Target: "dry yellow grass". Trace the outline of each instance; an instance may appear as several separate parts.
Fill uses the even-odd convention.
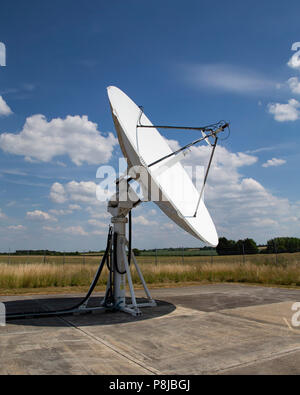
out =
[[[295,263],[287,265],[259,265],[251,263],[240,264],[236,263],[205,263],[201,264],[188,265],[170,264],[163,264],[154,266],[145,265],[141,264],[141,268],[148,283],[163,282],[184,282],[195,281],[199,282],[203,281],[208,282],[243,282],[265,284],[300,286],[300,265]],[[137,280],[136,274],[132,277]]]
[[[185,256],[183,261],[181,256],[161,256],[157,257],[158,264],[189,264],[212,263],[221,263],[230,264],[235,263],[239,264],[242,263],[267,264],[275,264],[277,259],[277,264],[282,265],[295,263],[296,264],[300,264],[300,253],[284,253],[282,254],[278,254],[276,259],[275,254],[265,254],[247,255],[244,257],[240,255],[220,256]],[[81,265],[88,264],[98,264],[101,259],[101,256],[94,255],[82,256],[46,256],[44,259],[44,256],[10,256],[0,256],[0,263],[13,264],[27,264],[31,263],[42,264],[77,264]],[[137,258],[139,263],[148,264],[153,265],[156,261],[155,256],[139,256]]]
[[[76,286],[85,286],[89,284],[94,276],[97,268],[97,266],[92,264],[84,265],[72,264],[64,265],[42,264],[16,264],[12,265],[4,264],[0,264],[0,289],[34,288],[53,287]],[[107,274],[107,269],[105,268],[103,276],[99,281],[104,283],[104,278]]]
[[[281,263],[273,264],[264,261],[265,256],[255,256],[255,262],[251,262],[247,257],[245,263],[242,263],[240,258],[235,262],[231,262],[230,258],[234,261],[237,257],[215,257],[212,264],[210,257],[187,257],[184,264],[178,257],[161,257],[158,264],[151,263],[148,257],[139,257],[140,267],[148,284],[172,284],[198,282],[227,282],[252,283],[272,285],[300,286],[300,266],[299,255],[288,254],[291,259],[291,263],[287,262],[287,257],[281,259]],[[83,287],[88,287],[95,274],[100,257],[93,257],[93,261],[88,263],[69,263],[64,264],[52,263],[45,263],[0,264],[0,292],[5,293],[9,290],[27,289]],[[107,268],[105,268],[99,282],[100,286],[106,284],[107,274]],[[140,284],[136,271],[133,267],[132,274],[134,284]],[[72,257],[74,262],[76,258]]]

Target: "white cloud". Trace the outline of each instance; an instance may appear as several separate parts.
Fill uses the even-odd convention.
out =
[[[0,210],[0,219],[2,219],[6,218],[6,215],[3,213],[1,207]]]
[[[59,226],[55,227],[47,226],[43,226],[43,230],[48,231],[46,232],[51,232],[56,233],[61,231],[61,227]]]
[[[10,201],[5,205],[8,207],[12,207],[16,205],[18,203],[15,201]]]
[[[26,229],[27,228],[22,225],[11,225],[13,226],[9,226],[8,229],[15,231],[19,231],[26,230]]]
[[[244,152],[248,154],[253,154],[267,151],[271,151],[279,147],[273,146],[269,146],[267,147],[263,147],[256,149],[252,150],[248,150]]]
[[[50,221],[56,221],[58,220],[49,214],[49,213],[41,211],[42,210],[35,210],[31,212],[30,211],[26,213],[27,218],[33,220]]]
[[[173,223],[166,223],[162,225],[162,228],[169,230],[169,231],[172,230],[176,229],[176,225]]]
[[[289,235],[300,236],[299,231],[299,227],[300,215],[294,213],[300,213],[299,205],[292,203],[287,199],[277,197],[267,190],[263,185],[253,178],[243,176],[239,169],[244,166],[248,166],[257,162],[257,157],[240,153],[233,153],[220,146],[216,150],[216,155],[213,161],[205,192],[206,202],[213,219],[217,226],[218,233],[227,237],[238,239],[246,237],[252,237],[258,241],[263,242],[272,237],[284,234]],[[209,154],[209,147],[202,146],[192,148],[190,154],[185,159],[184,164],[195,166],[207,162],[207,158]]]
[[[287,82],[287,83],[289,86],[292,92],[296,94],[300,94],[300,82],[297,77],[294,77],[290,78]]]
[[[165,139],[172,150],[175,151],[179,149],[180,149],[180,145],[178,141],[176,140],[169,139]]]
[[[88,227],[92,227],[95,229],[86,231],[80,227],[73,226],[65,229],[57,228],[48,231],[80,235],[84,236],[88,234],[95,235],[105,235],[107,232],[107,227],[111,216],[107,211],[107,203],[98,201],[96,195],[97,184],[90,181],[80,181],[82,182],[72,181],[63,185],[59,183],[54,183],[51,188],[50,192],[50,196],[53,201],[57,203],[63,203],[72,201],[81,203],[80,205],[75,203],[67,205],[69,209],[57,210],[53,209],[49,211],[54,214],[58,215],[68,212],[66,211],[80,210],[84,208],[87,213],[86,215],[88,218],[86,224]]]
[[[63,203],[68,200],[85,203],[94,204],[97,202],[96,195],[96,190],[97,186],[94,182],[88,181],[87,182],[83,181],[79,182],[75,181],[72,181],[64,185],[56,182],[52,186],[50,192],[50,196],[51,200],[57,203]]]
[[[23,171],[17,170],[19,169],[4,169],[0,171],[4,174],[12,175],[23,176],[28,176],[28,173],[27,173]]]
[[[26,92],[27,91],[31,92],[35,90],[36,86],[34,84],[30,83],[23,83],[22,86],[22,90],[23,88]]]
[[[64,162],[60,161],[56,161],[56,164],[62,167],[67,167],[67,166]]]
[[[60,210],[54,209],[50,209],[49,212],[54,215],[58,216],[62,216],[71,214],[72,212],[72,210],[68,210],[58,209]]]
[[[25,159],[25,163],[26,162],[35,164],[33,163],[39,163],[39,160],[33,159],[31,157],[25,156],[24,161]]]
[[[248,237],[252,237],[259,242],[264,242],[268,239],[282,234],[289,235],[299,235],[300,205],[290,203],[289,200],[276,197],[260,183],[252,177],[243,177],[242,170],[244,166],[251,166],[259,161],[256,156],[240,152],[231,152],[224,147],[218,145],[209,176],[207,187],[205,192],[206,202],[213,219],[216,224],[219,235],[223,235],[229,238],[238,239]],[[139,248],[150,248],[163,246],[197,245],[198,241],[169,221],[165,215],[155,208],[152,203],[146,203],[133,210],[133,217],[135,237],[135,245]],[[62,186],[67,200],[81,201],[83,209],[89,214],[86,224],[86,228],[92,227],[96,230],[83,230],[91,235],[105,235],[108,230],[104,228],[109,224],[110,216],[106,210],[106,205],[94,199],[96,187],[94,183],[89,184],[73,181]],[[203,145],[191,149],[183,162],[185,165],[192,166],[206,165],[209,157],[210,147]],[[172,144],[177,147],[179,143],[173,140]],[[199,186],[202,185],[199,177]]]
[[[12,111],[5,101],[1,95],[0,96],[0,116],[7,116],[12,114],[13,113]]]
[[[64,230],[65,233],[77,236],[78,235],[83,236],[87,236],[88,234],[88,233],[84,231],[84,229],[80,226],[72,226],[65,229]]]
[[[157,215],[157,211],[155,209],[151,209],[149,212],[149,214],[154,215],[154,216]]]
[[[55,156],[68,155],[73,163],[79,166],[85,162],[89,164],[99,164],[109,162],[114,147],[117,143],[117,139],[110,133],[106,137],[99,132],[97,128],[97,124],[89,121],[87,116],[68,116],[64,119],[58,118],[47,121],[45,116],[39,114],[28,117],[20,134],[4,133],[0,135],[0,147],[6,152],[18,155],[23,155],[27,161],[37,160],[44,162],[50,162]]]
[[[156,221],[152,221],[148,220],[145,216],[141,215],[138,216],[133,218],[133,223],[136,224],[146,226],[153,225],[157,225],[157,223]]]
[[[241,180],[241,185],[240,183],[241,189],[242,191],[249,192],[255,192],[255,193],[259,192],[263,192],[264,190],[263,186],[258,182],[252,178],[245,178]]]
[[[86,209],[86,210],[90,215],[92,218],[103,219],[107,219],[111,217],[111,216],[107,211],[106,205],[100,204],[99,205],[91,207],[92,206],[88,206]]]
[[[236,153],[232,153],[225,148],[219,145],[216,149],[212,165],[212,169],[209,175],[210,182],[216,185],[223,184],[227,184],[229,188],[230,188],[238,182],[240,176],[238,170],[240,167],[249,166],[256,163],[259,159],[255,156],[240,152]],[[211,148],[205,145],[203,145],[196,147],[192,147],[189,153],[183,163],[192,167],[202,165],[207,166],[207,164]],[[203,179],[201,173],[201,179],[198,180],[202,183]]]
[[[107,203],[98,201],[96,197],[97,184],[90,181],[80,181],[82,182],[72,181],[63,185],[59,183],[54,183],[51,188],[50,192],[50,196],[53,201],[57,203],[63,203],[72,201],[81,203],[81,205],[75,203],[67,205],[69,209],[57,210],[53,209],[49,211],[56,215],[63,215],[63,214],[84,208],[87,213],[87,217],[89,217],[86,224],[95,228],[97,228],[88,234],[97,235],[104,235],[107,231],[106,229],[109,223],[110,214],[107,211]],[[86,235],[87,232],[77,227],[70,227],[66,229],[61,229],[60,232],[65,232],[73,234]],[[53,231],[57,232],[60,230],[55,228]]]
[[[95,203],[96,199],[96,190],[97,186],[94,182],[90,181],[85,182],[83,181],[80,182],[72,181],[65,185],[66,194],[67,193],[68,195],[70,200],[76,201],[79,202],[91,203]]]
[[[57,182],[53,184],[50,191],[50,199],[56,203],[60,203],[60,204],[64,203],[67,199],[65,190],[62,184],[61,184]]]
[[[257,218],[256,218],[251,221],[253,226],[258,227],[274,227],[272,226],[278,227],[278,222],[272,219],[268,218],[263,219]]]
[[[105,222],[100,221],[95,219],[91,219],[87,221],[89,222],[88,223],[93,226],[99,228],[104,228],[104,227],[106,228],[107,227],[107,223]]]
[[[65,234],[77,236],[86,236],[89,234],[80,226],[72,226],[64,228],[60,226],[53,227],[49,226],[44,226],[43,229],[44,230],[48,232],[59,234]]]
[[[91,232],[92,235],[98,235],[102,236],[107,234],[107,231],[105,230],[100,230],[98,229]]]
[[[260,92],[276,88],[276,83],[263,76],[249,70],[245,70],[235,66],[226,64],[202,64],[198,65],[193,65],[185,66],[184,70],[186,79],[195,86],[206,86],[210,88],[215,88],[226,91],[237,93],[247,93]]]
[[[79,182],[75,181],[72,181],[64,185],[57,182],[52,185],[50,192],[50,199],[56,203],[63,203],[67,201],[71,201],[75,202],[84,203],[91,205],[96,205],[105,203],[107,198],[111,196],[114,191],[113,190],[109,191],[103,190],[101,186],[91,181],[83,181]],[[115,188],[115,184],[113,184],[111,188]]]
[[[279,166],[285,164],[286,162],[286,160],[277,158],[272,158],[262,165],[262,166],[266,168],[269,167]]]
[[[77,210],[81,210],[81,206],[77,204],[70,204],[69,207],[69,209],[73,211]]]
[[[279,122],[292,121],[296,121],[300,116],[300,110],[299,112],[300,103],[296,100],[294,99],[290,99],[287,104],[273,103],[272,103],[268,105],[268,112],[274,115],[274,119]]]

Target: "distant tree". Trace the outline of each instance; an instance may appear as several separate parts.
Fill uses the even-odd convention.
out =
[[[279,238],[274,238],[268,241],[267,243],[267,247],[265,251],[265,253],[281,253],[288,252],[286,253],[300,252],[300,239],[298,238],[286,237],[277,237]]]
[[[140,256],[141,252],[139,249],[135,248],[132,249],[134,250],[132,250],[135,256]]]
[[[237,241],[237,244],[239,251],[240,254],[244,254],[242,253],[249,254],[258,254],[259,252],[259,250],[256,243],[253,239],[247,238],[246,239]]]
[[[226,239],[225,237],[221,237],[219,240],[219,243],[217,247],[216,248],[218,255],[235,255],[240,253],[239,251],[239,247],[235,241]]]
[[[216,248],[218,255],[237,255],[245,253],[246,254],[258,254],[259,250],[254,240],[249,238],[242,240],[240,240],[237,242],[233,240],[229,240],[225,237],[221,237],[219,240],[219,244]]]

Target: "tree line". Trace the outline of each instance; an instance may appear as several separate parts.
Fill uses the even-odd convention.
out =
[[[267,245],[259,248],[259,247],[253,239],[249,238],[243,239],[236,241],[221,237],[218,245],[215,249],[211,247],[203,247],[198,249],[201,251],[214,252],[215,250],[218,255],[232,255],[255,254],[262,253],[260,254],[283,253],[291,253],[300,252],[300,238],[290,237],[279,237],[268,240]],[[65,252],[45,250],[18,250],[15,252],[7,253],[0,253],[0,255],[34,255],[57,256],[64,256],[62,255],[72,256],[81,255],[78,251],[74,252]],[[164,250],[175,253],[176,252],[180,255],[185,251],[187,254],[188,248],[165,248]],[[141,250],[134,248],[133,250],[136,256],[145,254],[145,252],[158,252],[154,250]],[[89,251],[90,254],[93,251]],[[101,253],[101,251],[96,253]]]
[[[277,253],[289,253],[300,252],[300,238],[285,237],[281,237],[275,238],[268,240],[266,248],[259,248],[254,240],[250,238],[245,239],[236,241],[227,239],[224,237],[219,238],[219,243],[216,249],[218,255],[233,255],[252,254],[256,254],[260,253],[264,254]]]
[[[34,255],[57,256],[64,256],[62,255],[74,256],[79,255],[79,252],[78,251],[74,252],[64,252],[45,250],[16,250],[15,252],[11,253],[4,253],[0,255],[15,255],[19,256],[30,255],[36,256]]]
[[[267,253],[280,253],[289,252],[291,253],[296,252],[300,252],[300,240],[299,238],[289,237],[279,237],[269,240],[267,243],[267,247],[265,251]]]

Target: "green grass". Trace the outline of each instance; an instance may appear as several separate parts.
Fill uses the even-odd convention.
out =
[[[160,264],[188,264],[211,263],[243,263],[245,262],[260,265],[276,265],[286,265],[300,262],[300,253],[283,253],[277,255],[277,259],[275,254],[260,254],[241,256],[243,255],[219,256],[186,256],[182,257],[181,255],[163,256],[150,256],[138,256],[137,258],[140,263],[155,264],[156,262]],[[0,255],[0,264],[16,265],[17,264],[67,264],[77,264],[81,265],[88,264],[98,264],[101,259],[101,255],[75,256],[14,256]]]
[[[185,256],[183,257],[198,256],[209,256],[213,255],[216,256],[217,254],[216,250],[209,250],[189,249],[185,249],[184,251],[181,249],[174,249],[170,250],[166,249],[156,249],[158,250],[154,250],[140,251],[140,256],[150,256],[155,257],[156,255],[159,256],[178,256],[182,257],[183,254]]]

